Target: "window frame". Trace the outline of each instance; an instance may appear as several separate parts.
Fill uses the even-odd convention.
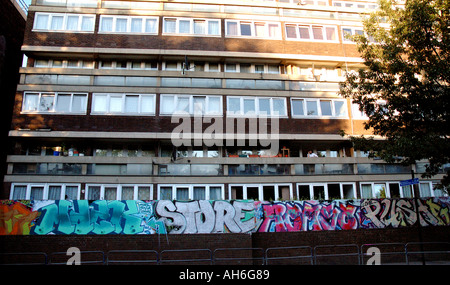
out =
[[[283,26],[285,26],[284,31],[286,35],[286,40],[291,41],[303,41],[318,42],[339,43],[338,26],[334,25],[317,24],[303,23],[296,23],[288,22]],[[301,38],[301,35],[299,31],[299,27],[308,27],[308,32],[309,38]],[[327,40],[327,28],[334,28],[334,40]],[[322,39],[316,39],[314,36],[314,28],[318,27],[322,28],[321,30]],[[288,37],[287,27],[295,26],[295,33],[296,37]]]
[[[140,34],[153,35],[157,35],[159,30],[159,17],[151,16],[138,16],[116,15],[100,15],[100,19],[99,24],[98,33],[103,34]],[[132,19],[142,19],[141,28],[141,32],[132,31]],[[126,19],[127,23],[126,30],[124,31],[116,31],[117,27],[117,19]],[[146,24],[147,20],[156,20],[155,31],[146,32]],[[111,31],[107,30],[107,31],[103,30],[103,21],[105,21],[105,18],[112,18]]]
[[[27,91],[23,93],[22,107],[21,114],[56,114],[79,115],[87,115],[88,93],[84,93],[62,92],[39,92]],[[64,95],[70,95],[71,99],[69,107],[70,111],[57,111],[56,108],[58,100],[58,96],[62,96]],[[40,111],[39,108],[42,96],[47,95],[53,94],[53,102],[52,109],[54,110],[48,111]],[[85,111],[77,112],[72,111],[74,99],[75,96],[85,96],[84,105],[82,108]],[[26,105],[26,101],[27,95],[38,95],[37,104],[37,110],[31,110],[25,109]]]
[[[236,38],[248,38],[257,39],[282,40],[282,35],[281,24],[280,22],[260,20],[233,20],[225,20],[225,37],[231,38],[235,37]],[[229,32],[228,23],[236,23],[237,27],[237,35],[230,35]],[[264,23],[264,36],[256,36],[256,26]],[[250,24],[250,35],[242,35],[242,30],[241,28],[242,24]],[[277,25],[277,31],[276,36],[270,36],[270,25]]]
[[[177,196],[177,191],[175,191],[179,188],[188,188],[188,200],[181,200],[184,201],[193,201],[194,199],[194,188],[197,187],[205,187],[205,199],[203,200],[211,200],[210,197],[210,191],[211,187],[219,187],[221,188],[221,192],[220,197],[218,200],[224,200],[225,198],[225,188],[224,184],[158,184],[157,189],[157,200],[161,200],[161,188],[164,187],[171,187],[172,189],[172,199],[170,200],[178,200],[176,194]]]
[[[295,186],[296,196],[299,200],[300,199],[299,186],[308,186],[309,188],[309,199],[307,200],[315,200],[314,197],[314,186],[323,186],[324,188],[324,196],[323,200],[329,200],[329,193],[328,184],[339,184],[340,198],[338,199],[345,199],[344,196],[345,196],[344,191],[344,185],[352,185],[353,191],[353,199],[357,199],[357,195],[356,182],[335,182],[331,181],[329,182],[322,182],[300,183],[296,183]]]
[[[290,97],[291,109],[291,114],[292,118],[309,119],[331,118],[334,119],[348,119],[349,117],[347,102],[345,99],[325,98],[310,98]],[[322,108],[320,102],[322,101],[331,101],[331,109],[332,115],[322,115]],[[303,101],[303,115],[295,114],[294,106],[293,101],[299,101]],[[317,115],[308,115],[307,108],[307,102],[315,102],[317,109]],[[345,114],[340,116],[336,115],[336,107],[335,102],[339,102],[343,102],[345,109]]]
[[[83,14],[61,13],[54,13],[40,12],[36,12],[35,15],[32,31],[37,32],[54,32],[77,33],[95,33],[95,28],[96,14]],[[73,17],[78,16],[77,30],[69,30],[67,26],[68,24],[68,20],[69,16]],[[93,18],[92,29],[88,30],[82,30],[83,17]],[[62,29],[52,29],[52,19],[55,17],[63,17],[62,25]],[[38,19],[39,16],[44,16],[48,16],[47,23],[45,24],[45,28],[39,28]]]
[[[181,112],[176,110],[177,104],[180,98],[184,98],[189,97],[189,107],[188,105],[189,110],[187,113],[194,116],[194,97],[205,97],[205,109],[202,113],[203,116],[222,116],[223,112],[223,96],[219,95],[187,94],[160,94],[160,101],[159,116],[168,116],[177,115],[177,111],[181,115],[185,112],[183,111]],[[173,95],[173,111],[169,112],[162,112],[162,105],[163,97],[169,97]],[[210,108],[210,98],[219,98],[220,100],[219,112],[209,112]]]
[[[168,16],[163,18],[162,23],[162,35],[167,36],[181,36],[179,35],[188,36],[212,37],[221,37],[221,19],[205,18],[196,18],[174,17]],[[205,21],[204,33],[195,33],[195,21]],[[166,21],[175,19],[175,32],[166,32]],[[189,22],[189,33],[180,33],[180,22],[182,21]],[[218,22],[218,34],[212,34],[209,28],[209,22]]]
[[[77,187],[77,197],[76,201],[80,199],[81,188],[81,184],[71,183],[12,183],[11,186],[9,199],[13,201],[14,194],[14,190],[15,186],[24,186],[27,188],[25,198],[24,200],[30,200],[31,198],[31,188],[34,187],[43,187],[43,199],[41,200],[48,200],[49,188],[52,186],[61,186],[61,190],[60,197],[61,198],[57,200],[65,200],[66,188],[69,186],[73,187]],[[24,199],[20,199],[18,200],[22,200]]]
[[[242,195],[242,199],[245,200],[249,199],[248,196],[248,191],[247,193],[248,188],[258,188],[258,200],[261,201],[265,201],[264,198],[264,188],[265,186],[274,187],[274,201],[279,201],[282,196],[280,192],[280,187],[286,186],[289,187],[289,192],[290,200],[294,200],[294,194],[292,186],[292,183],[260,183],[262,184],[252,183],[247,184],[245,183],[231,183],[233,184],[228,184],[228,194],[229,199],[232,199],[232,187],[242,187],[242,191],[243,191]]]
[[[92,100],[91,115],[105,115],[126,116],[156,116],[156,94],[147,94],[125,93],[92,93]],[[139,96],[138,103],[139,108],[138,112],[126,112],[126,96]],[[142,112],[142,103],[143,97],[153,97],[153,110],[150,112]],[[100,96],[106,96],[106,111],[95,111],[95,105],[97,101]],[[119,98],[121,101],[121,111],[119,112],[111,111],[111,98]]]
[[[287,118],[288,116],[287,104],[286,97],[272,97],[252,96],[227,96],[227,108],[226,112],[228,117],[252,117],[263,116],[272,117]],[[280,100],[280,99],[284,101],[284,108],[285,114],[276,116],[273,114],[274,110],[274,106],[273,101],[275,99]],[[270,99],[270,114],[265,114],[260,111],[260,105],[258,101],[262,99]],[[240,100],[240,104],[239,113],[229,111],[229,103],[230,97],[234,99],[239,98]],[[255,99],[255,113],[244,113],[245,107],[245,103],[243,102],[247,99]]]

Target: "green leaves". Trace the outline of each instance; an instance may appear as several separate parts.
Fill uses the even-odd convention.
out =
[[[340,95],[350,98],[368,115],[369,119],[365,127],[372,130],[374,135],[385,137],[386,141],[375,141],[364,138],[353,139],[353,143],[369,147],[387,161],[400,157],[403,163],[413,163],[417,160],[430,159],[429,176],[434,175],[437,168],[450,161],[449,141],[450,133],[449,113],[450,109],[450,32],[450,0],[427,1],[423,0],[407,0],[404,7],[400,7],[392,0],[381,0],[379,9],[364,20],[365,35],[359,35],[352,38],[357,44],[358,50],[365,61],[366,68],[355,74],[348,74],[346,80],[340,87]]]

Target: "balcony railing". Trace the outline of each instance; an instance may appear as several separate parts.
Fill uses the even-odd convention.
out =
[[[298,175],[302,176],[321,175],[349,175],[410,174],[412,167],[398,164],[388,164],[384,162],[365,158],[348,157],[340,158],[331,157],[315,158],[293,157],[216,157],[212,158],[204,157],[197,158],[195,157],[181,158],[174,162],[168,157],[106,157],[84,156],[41,156],[11,155],[6,159],[9,165],[8,174],[19,175],[92,175],[157,176],[279,176]],[[422,164],[418,164],[416,172],[423,172]]]

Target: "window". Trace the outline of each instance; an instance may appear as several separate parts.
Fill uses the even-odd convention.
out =
[[[99,93],[93,94],[93,99],[92,114],[103,114],[126,115],[155,115],[155,94],[117,94],[113,93],[109,94]]]
[[[202,19],[180,18],[163,18],[163,33],[168,34],[200,35],[215,36],[220,36],[220,21],[215,19]]]
[[[325,200],[348,199],[356,199],[356,185],[353,183],[339,183],[331,182],[329,183],[308,183],[310,184],[302,183],[297,183],[297,196],[299,200]]]
[[[286,35],[287,39],[305,40],[312,41],[310,40],[317,41],[338,41],[337,34],[337,30],[336,26],[322,26],[318,25],[296,24],[285,24]]]
[[[257,21],[258,22],[248,21],[226,20],[226,36],[233,36],[252,37],[270,39],[281,39],[281,32],[280,23],[269,22],[265,22]]]
[[[93,32],[95,23],[95,15],[71,14],[42,13],[38,12],[35,17],[34,26],[33,30],[42,31],[59,31],[82,32]]]
[[[343,27],[342,29],[343,41],[346,42],[351,42],[353,41],[349,38],[352,36],[357,35],[364,35],[364,32],[362,27]]]
[[[285,200],[293,200],[292,189],[291,184],[229,184],[229,195],[230,199],[248,199],[264,201],[274,201],[282,199]]]
[[[192,200],[219,200],[224,199],[224,191],[223,185],[219,184],[214,184],[210,185],[206,184],[174,185],[172,184],[170,185],[158,185],[158,200],[185,200],[183,201]]]
[[[213,96],[207,95],[203,96],[191,95],[161,95],[160,115],[171,115],[178,112],[185,112],[191,114],[198,112],[202,114],[213,115],[217,115],[222,114],[222,96]]]
[[[158,34],[158,17],[141,17],[102,15],[100,18],[100,25],[99,32],[104,33],[127,33],[150,34]]]
[[[229,96],[227,99],[227,114],[233,116],[246,115],[255,115],[278,116],[287,116],[286,103],[285,98],[258,97],[241,97]]]
[[[292,114],[293,117],[326,117],[347,118],[347,105],[345,100],[337,99],[309,99],[291,98],[291,102]]]
[[[86,113],[87,103],[87,94],[61,93],[42,93],[26,92],[24,96],[22,112],[49,113],[61,113],[84,114]]]
[[[75,200],[79,199],[80,189],[80,184],[17,184],[13,183],[11,187],[10,199],[15,200],[68,200]]]
[[[152,185],[141,184],[135,185],[132,184],[116,185],[103,184],[101,185],[90,184],[86,185],[87,190],[86,192],[86,196],[88,200],[151,200],[153,196],[153,189]]]

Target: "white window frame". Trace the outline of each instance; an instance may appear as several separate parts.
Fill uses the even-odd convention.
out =
[[[371,185],[371,197],[369,198],[361,198],[364,199],[380,199],[376,195],[375,185],[378,184],[384,184],[385,186],[385,190],[386,198],[391,198],[390,188],[389,184],[398,184],[399,188],[400,199],[401,198],[414,198],[414,189],[412,184],[411,186],[410,184],[412,197],[405,197],[405,192],[404,194],[405,188],[406,186],[400,186],[400,182],[398,181],[385,181],[369,182],[364,181],[359,183],[360,194],[361,196],[359,197],[362,197],[362,186],[363,184],[367,185]],[[433,198],[434,196],[434,189],[430,188],[432,196]],[[420,183],[424,183],[426,182],[422,182]]]
[[[223,200],[225,199],[224,194],[225,194],[224,189],[224,184],[158,184],[157,199],[157,200],[161,200],[161,194],[160,192],[162,187],[171,187],[172,189],[172,200],[178,200],[176,196],[177,188],[188,188],[189,194],[188,193],[189,200],[193,200],[194,196],[194,187],[205,187],[206,192],[205,195],[205,200],[210,200],[210,188],[213,187],[220,187],[221,189],[220,199],[218,200]]]
[[[347,105],[347,101],[344,99],[339,99],[323,98],[319,99],[311,98],[307,98],[291,97],[291,112],[292,118],[313,119],[323,118],[344,119],[349,119],[349,114]],[[331,101],[331,109],[332,115],[322,115],[322,111],[320,101]],[[294,106],[292,103],[296,100],[303,100],[303,115],[295,114],[294,110]],[[307,102],[316,102],[317,111],[318,115],[307,115]],[[341,116],[337,116],[336,113],[335,102],[344,102],[345,110],[345,114]]]
[[[351,39],[347,39],[345,34],[344,29],[350,29],[351,31],[351,36],[353,36],[355,35],[357,30],[360,31],[362,31],[365,36],[364,28],[361,26],[343,26],[341,27],[342,41],[345,43],[351,43],[356,44]]]
[[[164,17],[163,20],[163,25],[162,34],[165,35],[181,35],[194,36],[215,37],[221,37],[221,20],[219,19],[201,18],[192,18],[170,17]],[[205,33],[195,33],[194,28],[194,22],[196,21],[205,21]],[[175,20],[175,32],[167,32],[165,22],[170,19],[171,21]],[[181,33],[180,30],[180,21],[188,21],[189,23],[189,32],[187,33]],[[218,34],[210,34],[209,27],[209,22],[218,22]]]
[[[258,188],[258,200],[260,201],[264,201],[264,186],[270,186],[274,187],[274,201],[278,201],[279,200],[281,196],[280,191],[280,187],[287,186],[289,187],[289,190],[290,200],[292,200],[294,196],[293,195],[292,183],[265,183],[261,184],[229,184],[228,187],[228,196],[230,200],[232,196],[231,188],[234,187],[242,187],[243,191],[243,200],[247,200],[248,198],[247,188]]]
[[[309,196],[310,200],[314,200],[314,186],[323,186],[324,188],[324,196],[325,194],[324,200],[329,200],[329,197],[328,184],[339,184],[340,190],[340,199],[345,199],[343,189],[344,185],[352,185],[353,189],[353,199],[356,199],[357,195],[356,184],[355,182],[321,182],[319,183],[296,183],[296,197],[300,197],[299,194],[299,186],[308,186],[309,188]]]
[[[310,24],[308,23],[293,23],[289,22],[284,25],[285,26],[286,40],[291,41],[299,41],[320,42],[330,42],[337,43],[339,42],[338,31],[338,27],[335,25]],[[299,29],[300,26],[304,26],[308,27],[308,31],[309,37],[308,39],[300,38]],[[322,32],[322,39],[314,39],[313,28],[314,27],[320,27]],[[287,37],[287,32],[286,30],[288,26],[295,26],[295,30],[296,36],[295,38],[289,37]],[[334,30],[334,40],[328,40],[327,38],[327,34],[326,29],[328,28],[333,28]]]
[[[88,93],[83,93],[61,92],[36,92],[28,91],[23,93],[22,109],[21,113],[26,114],[57,114],[80,115],[85,115],[87,112]],[[69,108],[69,111],[59,111],[55,110],[58,98],[58,97],[64,95],[71,95],[71,100]],[[53,102],[53,110],[47,111],[40,111],[39,106],[42,95],[54,95]],[[78,112],[73,112],[72,110],[73,100],[74,96],[85,96],[84,106],[81,107],[85,111]],[[28,110],[24,109],[26,106],[26,95],[37,95],[38,99],[37,106],[38,110]]]
[[[34,187],[43,187],[43,200],[48,200],[48,195],[50,185],[51,186],[61,186],[61,190],[60,199],[57,200],[65,200],[65,194],[67,185],[68,186],[74,186],[78,188],[76,201],[80,199],[81,186],[80,184],[62,183],[12,183],[11,186],[10,195],[9,199],[12,200],[14,196],[14,190],[15,186],[23,186],[27,187],[25,200],[30,200],[31,198],[31,188]]]
[[[91,115],[116,115],[121,116],[119,115],[130,116],[154,116],[156,112],[156,94],[145,94],[123,93],[92,93],[92,100]],[[139,108],[139,112],[126,112],[125,109],[126,96],[139,96],[139,102],[138,104]],[[153,110],[150,112],[142,112],[141,106],[142,98],[145,97],[153,97]],[[95,111],[94,107],[99,96],[106,96],[106,111]],[[111,104],[111,98],[120,98],[121,102],[121,112],[113,112],[110,110]]]
[[[37,12],[35,15],[35,19],[33,25],[33,31],[40,32],[55,32],[78,33],[93,33],[95,29],[95,24],[96,14],[82,14],[60,13],[47,13]],[[68,16],[79,16],[78,22],[78,26],[76,30],[69,30],[67,26],[68,22]],[[93,18],[93,22],[92,29],[88,30],[82,30],[82,21],[83,17]],[[53,17],[63,17],[62,28],[60,29],[52,29],[51,25]],[[47,23],[45,24],[46,28],[38,28],[38,24],[37,20],[39,16],[48,16]]]
[[[115,15],[101,15],[100,18],[99,29],[99,33],[104,34],[140,34],[157,35],[159,30],[159,17],[145,16],[137,16]],[[141,32],[132,31],[132,28],[131,24],[133,19],[141,19],[142,21]],[[117,23],[117,19],[127,19],[127,24],[126,31],[116,31]],[[156,20],[155,31],[149,32],[145,31],[146,25],[146,20]],[[103,22],[105,18],[112,18],[112,30],[108,31],[102,30],[103,26]]]
[[[225,20],[225,37],[233,38],[234,37],[244,38],[263,39],[281,40],[282,38],[281,23],[279,22],[268,21],[248,20]],[[233,22],[237,24],[237,35],[230,35],[228,29],[228,23],[230,23]],[[250,26],[250,31],[251,35],[242,35],[241,28],[241,24],[248,23]],[[264,36],[257,36],[255,26],[259,24],[264,24]],[[269,25],[277,25],[277,36],[271,37],[269,34]]]
[[[184,94],[161,94],[160,96],[161,100],[159,113],[162,116],[171,116],[177,113],[175,109],[177,105],[179,98],[184,97],[189,97],[189,111],[188,113],[192,115],[194,114],[194,97],[205,97],[205,109],[203,113],[201,114],[208,116],[221,116],[223,112],[222,113],[223,107],[223,96],[215,95],[204,95],[196,94],[198,95]],[[162,112],[162,98],[165,97],[173,97],[173,104],[174,110],[171,112]],[[219,112],[209,112],[209,101],[211,97],[217,98],[221,99],[220,100]]]
[[[266,97],[246,96],[227,96],[227,116],[232,117],[250,117],[257,116],[278,117],[283,118],[288,117],[287,106],[286,101],[286,97]],[[273,99],[280,99],[284,101],[285,114],[283,115],[279,115],[275,116],[274,113],[273,103]],[[259,112],[259,100],[262,99],[270,99],[270,114],[266,114],[262,113]],[[244,100],[246,99],[254,99],[255,101],[255,113],[244,113]],[[239,98],[240,100],[240,108],[239,112],[232,112],[228,110],[229,102],[230,98],[235,98],[233,99]]]

